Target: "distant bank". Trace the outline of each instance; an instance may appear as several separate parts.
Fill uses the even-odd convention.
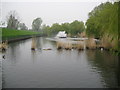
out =
[[[37,32],[26,30],[14,30],[5,28],[1,28],[3,29],[0,29],[2,34],[1,33],[2,41],[6,41],[7,40],[9,42],[21,40],[27,39],[32,37],[33,36],[42,36],[42,33],[41,32]]]

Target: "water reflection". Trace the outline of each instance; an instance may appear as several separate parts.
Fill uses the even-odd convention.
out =
[[[35,63],[36,57],[36,51],[32,50],[31,53],[31,58],[33,62],[34,63]]]
[[[118,73],[118,57],[113,55],[110,53],[106,51],[101,51],[103,52],[99,51],[96,51],[97,50],[93,51],[87,51],[87,55],[88,57],[87,61],[88,59],[90,66],[91,64],[92,69],[94,72],[98,72],[100,74],[103,81],[101,81],[105,83],[105,87],[109,87],[113,88],[118,87],[118,75],[117,77]]]
[[[31,51],[31,47],[32,39],[30,39],[23,41],[16,42],[9,44],[9,48],[5,54],[7,58],[3,61],[3,79],[4,83],[3,84],[4,88],[42,88],[46,87],[51,88],[49,87],[56,88],[54,87],[61,88],[67,88],[65,87],[72,88],[90,88],[97,87],[95,88],[110,87],[118,87],[119,82],[118,79],[118,57],[111,54],[111,53],[104,51],[92,50],[94,51],[88,50],[84,51],[72,50],[57,50],[56,47],[56,43],[45,39],[46,38],[39,37],[41,38],[36,38],[36,46],[37,50],[33,51]],[[43,50],[43,48],[47,48],[48,47],[52,48],[52,50]]]
[[[43,48],[42,47],[42,39],[40,38],[36,38],[36,47],[39,49]]]
[[[12,60],[11,63],[17,63],[18,59],[19,57],[20,59],[21,49],[20,51],[21,46],[23,46],[25,45],[23,44],[27,41],[25,40],[21,41],[12,43],[10,43],[8,48],[9,48],[7,52],[5,53],[7,53],[6,57],[9,57],[6,59]],[[23,47],[22,48],[25,50],[25,48]]]

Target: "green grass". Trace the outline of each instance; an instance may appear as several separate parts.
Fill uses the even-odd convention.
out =
[[[38,32],[31,31],[25,30],[13,30],[5,28],[1,29],[0,30],[2,30],[2,38],[3,40],[7,39],[7,40],[16,38],[29,36],[36,35],[40,35],[42,33]]]

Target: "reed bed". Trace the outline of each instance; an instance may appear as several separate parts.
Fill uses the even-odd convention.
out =
[[[90,38],[85,41],[86,45],[86,48],[89,49],[96,49],[97,46],[95,41],[94,38]]]
[[[57,49],[62,49],[64,44],[63,42],[59,41],[57,43]]]
[[[77,41],[77,43],[73,43],[70,41],[57,41],[57,49],[64,49],[68,50],[75,49],[81,50],[88,49],[92,50],[99,49],[104,50],[102,49],[109,50],[110,50],[110,48],[114,47],[114,42],[113,41],[111,42],[110,43],[108,39],[103,39],[100,41],[95,41],[95,39],[93,38],[89,38],[89,39],[82,41]]]
[[[71,50],[72,48],[72,44],[70,42],[66,42],[58,41],[57,44],[57,49],[62,49]]]
[[[83,50],[84,48],[84,43],[79,42],[79,41],[76,43],[72,43],[68,41],[66,42],[58,41],[57,44],[57,49],[64,49],[69,50],[74,49]]]
[[[1,43],[0,44],[0,48],[3,52],[4,51],[8,48],[8,41],[6,41]]]
[[[78,50],[84,50],[84,42],[83,41],[79,41],[76,46]]]
[[[71,50],[73,46],[72,45],[70,42],[66,42],[65,44],[64,42],[64,48],[67,50]]]
[[[31,50],[35,50],[36,46],[36,41],[34,37],[32,39]]]
[[[104,36],[101,40],[101,46],[105,49],[110,49],[115,46],[113,45],[115,44],[114,41],[113,42],[111,37]]]

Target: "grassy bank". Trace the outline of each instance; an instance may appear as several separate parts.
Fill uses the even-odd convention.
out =
[[[2,40],[4,41],[5,40],[9,40],[16,39],[29,37],[35,35],[41,35],[41,33],[39,32],[30,31],[26,30],[13,30],[5,28],[1,29],[0,30],[2,30]]]

